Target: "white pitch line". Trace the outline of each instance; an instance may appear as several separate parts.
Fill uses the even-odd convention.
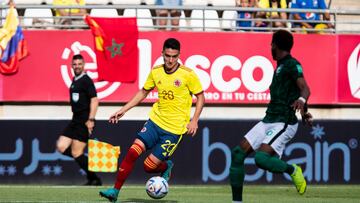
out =
[[[0,185],[0,188],[51,188],[57,189],[78,188],[78,189],[85,188],[92,188],[96,189],[96,188],[100,189],[108,187],[112,187],[110,185],[106,186],[99,186],[101,187],[95,186],[85,186],[67,185],[69,186],[63,185],[50,185],[52,186],[44,185]],[[183,188],[198,189],[202,188],[203,189],[208,189],[226,186],[228,185],[191,185],[193,186],[185,185],[170,185],[170,188]],[[258,186],[265,187],[270,187],[285,188],[292,187],[292,185],[281,185],[275,186],[277,185],[270,186],[260,185]],[[137,188],[145,188],[145,183],[144,186],[140,185],[126,185],[122,187],[124,188]],[[318,188],[325,189],[332,188],[331,186],[327,186],[321,185],[315,186],[314,184],[313,188]],[[250,185],[250,187],[257,186],[259,185]]]
[[[43,188],[65,189],[70,188],[79,188],[77,189],[86,188],[94,188],[94,189],[98,188],[100,189],[105,188],[108,186],[93,187],[95,186],[76,186],[72,185],[66,186],[58,186],[54,185],[50,186],[44,185],[0,185],[0,188]],[[196,185],[191,186],[185,185],[170,185],[171,188],[202,188],[206,189],[211,188],[215,188],[224,186],[226,185],[211,185],[207,186],[201,185],[196,186]],[[124,188],[145,188],[145,183],[144,186],[140,185],[128,185],[122,187]],[[110,184],[108,187],[111,187]],[[0,201],[1,203],[1,199]]]

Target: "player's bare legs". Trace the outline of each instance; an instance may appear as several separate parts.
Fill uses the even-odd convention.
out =
[[[61,135],[58,139],[56,145],[57,151],[58,151],[63,154],[67,156],[72,157],[71,150],[71,148],[69,146],[71,145],[72,139],[63,135]]]

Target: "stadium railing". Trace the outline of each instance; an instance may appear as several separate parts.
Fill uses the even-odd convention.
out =
[[[325,10],[315,9],[294,9],[290,8],[284,9],[272,9],[250,8],[223,6],[180,6],[172,7],[149,5],[102,5],[70,6],[63,6],[24,4],[15,6],[20,11],[26,11],[26,9],[51,9],[53,16],[42,16],[39,11],[39,16],[33,15],[30,17],[23,14],[25,12],[19,12],[19,16],[21,24],[25,29],[87,29],[88,27],[85,23],[78,25],[64,25],[56,24],[58,18],[54,14],[54,9],[74,9],[85,8],[90,13],[92,9],[116,9],[118,16],[123,16],[125,9],[134,9],[138,20],[139,30],[155,30],[161,28],[155,21],[165,18],[170,19],[172,17],[157,17],[154,12],[159,9],[175,9],[185,11],[180,18],[181,23],[177,27],[182,31],[235,31],[239,30],[250,31],[273,31],[281,28],[271,27],[236,27],[234,22],[249,19],[238,19],[237,16],[238,15],[227,17],[222,14],[229,11],[235,14],[237,11],[252,12],[285,12],[290,17],[286,20],[274,19],[260,19],[254,18],[249,20],[254,22],[260,20],[264,22],[285,21],[287,25],[286,29],[296,32],[306,31],[309,32],[319,31],[315,29],[309,29],[294,27],[293,24],[303,22],[302,20],[296,20],[291,18],[292,14],[297,13],[317,13],[322,14],[327,12],[332,16],[330,20],[305,21],[311,23],[321,23],[334,25],[334,28],[322,30],[325,33],[360,33],[360,9],[329,9]],[[44,20],[48,19],[50,23],[42,24],[31,24],[23,23],[30,18],[35,18]],[[5,6],[0,9],[0,14],[1,18],[0,25],[2,28],[8,7]],[[191,17],[191,11],[202,10],[202,15],[195,17]],[[139,15],[141,10],[149,10],[152,15],[150,16]],[[61,18],[77,19],[78,20],[83,18],[80,16],[62,16]],[[216,11],[217,15],[210,17],[206,15],[207,11]],[[143,24],[139,21],[152,19],[153,24]],[[170,25],[164,26],[169,29],[173,27]],[[206,23],[212,21],[220,23]],[[191,22],[197,22],[196,25]]]

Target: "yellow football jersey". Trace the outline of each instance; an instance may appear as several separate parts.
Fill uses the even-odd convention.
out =
[[[268,0],[259,0],[258,4],[259,6],[259,8],[270,8],[270,1]],[[276,9],[279,8],[286,9],[287,7],[287,5],[286,0],[280,0],[280,5],[277,5],[277,7],[274,5],[272,5],[272,8]],[[271,16],[278,16],[278,12],[272,12],[270,15],[270,12],[267,12],[266,15],[268,19]]]
[[[54,6],[84,6],[85,4],[85,0],[54,0],[53,3]],[[76,9],[78,8],[74,9],[65,9],[66,12],[70,12],[71,14],[75,14],[80,12],[80,9]],[[55,10],[56,16],[60,16],[60,14],[57,9]]]
[[[192,95],[201,93],[203,90],[199,79],[193,70],[182,65],[173,73],[167,75],[162,64],[153,68],[146,81],[143,88],[146,90],[151,90],[157,87],[158,93],[158,101],[154,104],[149,116],[151,120],[164,130],[179,135],[184,134],[187,130],[186,126],[190,120],[190,112],[192,104]]]

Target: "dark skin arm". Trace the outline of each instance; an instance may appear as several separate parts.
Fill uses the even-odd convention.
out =
[[[296,99],[292,105],[292,106],[295,111],[300,111],[304,124],[311,126],[313,121],[311,113],[307,112],[305,108],[306,102],[305,102],[300,99]],[[300,78],[298,78],[296,82],[298,87],[300,90],[300,97],[304,98],[307,101],[310,95],[310,90],[305,79],[302,77]]]
[[[313,28],[311,25],[306,22],[301,22],[301,25],[305,27],[305,28],[309,28],[309,29]],[[295,13],[294,12],[293,16],[295,20],[303,20],[300,16],[299,14]]]
[[[311,29],[314,27],[309,24],[310,23],[305,22],[301,22],[302,23],[300,24],[306,28]],[[299,14],[295,13],[294,12],[293,16],[295,20],[303,20],[300,16]],[[325,20],[330,20],[330,14],[328,13],[324,13],[323,15]],[[330,23],[328,23],[327,26],[329,28],[335,28],[333,27],[335,26]]]

